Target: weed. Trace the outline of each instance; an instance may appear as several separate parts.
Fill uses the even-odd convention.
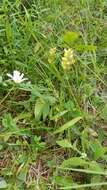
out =
[[[107,122],[107,87],[106,44],[107,40],[106,33],[106,16],[107,0],[75,0],[29,0],[4,0],[0,2],[0,84],[0,171],[1,175],[0,180],[0,187],[9,190],[37,190],[78,189],[107,189],[107,184],[106,180],[107,172],[107,139],[106,141],[107,132],[106,128]],[[14,73],[12,75],[7,73]]]

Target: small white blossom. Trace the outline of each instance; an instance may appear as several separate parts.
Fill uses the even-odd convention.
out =
[[[20,83],[26,80],[29,80],[27,78],[23,78],[24,76],[23,72],[22,75],[19,71],[15,70],[13,72],[13,75],[7,73],[7,76],[11,78],[11,80],[12,80],[16,83]]]
[[[86,158],[87,156],[87,154],[86,153],[82,153],[81,156],[81,158]]]

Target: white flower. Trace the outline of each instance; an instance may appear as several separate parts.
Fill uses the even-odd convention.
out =
[[[23,72],[22,75],[19,71],[15,70],[13,72],[13,75],[7,73],[7,76],[11,78],[11,80],[12,80],[16,83],[20,83],[26,80],[29,80],[27,78],[23,78],[24,76]]]
[[[81,158],[86,158],[87,156],[87,154],[86,153],[82,153],[81,156]]]

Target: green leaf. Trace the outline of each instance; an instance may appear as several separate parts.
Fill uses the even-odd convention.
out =
[[[45,102],[45,104],[43,110],[43,120],[45,120],[48,115],[50,111],[50,107],[49,102]]]
[[[0,144],[0,150],[4,149],[3,148],[3,145]]]
[[[72,111],[75,110],[75,105],[73,101],[72,100],[68,100],[64,105],[65,105],[65,107],[68,111]]]
[[[93,161],[89,163],[89,170],[97,172],[103,172],[105,171],[101,168],[100,164],[96,163],[98,162]]]
[[[11,115],[12,114],[7,114],[3,117],[2,122],[3,127],[4,125],[5,131],[3,132],[1,132],[1,136],[2,136],[5,142],[7,142],[9,138],[13,135],[19,135],[17,136],[24,135],[30,136],[31,135],[31,131],[28,129],[23,128],[22,130],[22,128],[18,128],[18,125],[17,127],[15,120],[17,119],[13,119]]]
[[[17,176],[18,179],[24,182],[26,181],[26,174],[27,176],[26,172],[27,174],[26,169],[22,169],[18,175]]]
[[[50,105],[48,101],[46,101],[42,98],[38,98],[36,102],[34,111],[35,117],[36,120],[39,121],[41,117],[42,116],[43,116],[43,120],[45,120],[48,115],[50,111]]]
[[[71,127],[81,119],[83,118],[81,117],[77,117],[73,119],[65,124],[55,131],[54,130],[54,134],[60,133],[61,132],[69,128],[70,127]]]
[[[22,120],[27,119],[29,118],[30,120],[31,114],[32,113],[21,113],[17,115],[14,119],[15,122],[19,122],[17,121],[24,119]]]
[[[65,170],[77,172],[83,173],[90,174],[102,175],[107,176],[107,171],[106,170],[102,172],[100,171],[101,172],[87,169],[83,169],[70,167],[65,167],[59,166],[61,167],[56,167],[59,168],[61,170]],[[88,166],[89,166],[89,164],[91,163],[87,162]]]
[[[105,186],[106,185],[107,187],[107,182],[102,182],[100,183],[93,183],[87,184],[75,185],[64,187],[59,188],[62,190],[63,188],[65,190],[78,189],[86,188],[86,186],[89,190],[89,187],[95,187],[96,190],[96,186]]]
[[[63,110],[65,111],[60,112],[57,114],[53,116],[52,116],[51,120],[55,120],[56,121],[61,117],[69,111],[67,110]]]
[[[97,159],[103,156],[106,150],[101,146],[100,142],[98,142],[97,140],[92,142],[91,141],[90,146],[94,154],[94,158]]]
[[[63,41],[67,43],[68,44],[72,44],[73,43],[78,39],[79,35],[77,32],[67,31],[63,36]]]
[[[14,133],[4,133],[3,140],[4,138],[4,142],[7,142],[12,135]]]
[[[36,120],[39,121],[42,115],[44,106],[45,105],[45,101],[41,98],[38,98],[36,102],[34,111],[35,117]]]
[[[58,145],[64,148],[72,148],[72,146],[70,142],[66,139],[62,139],[64,140],[56,141],[56,142]]]
[[[16,129],[17,131],[17,127],[15,122],[12,117],[10,113],[9,113],[5,115],[4,116],[2,122],[3,126],[7,129],[10,129],[8,130],[12,131]]]
[[[84,166],[88,165],[88,162],[79,157],[74,157],[70,158],[66,160],[65,159],[61,165],[61,167],[71,167]]]
[[[91,183],[98,183],[102,181],[102,176],[100,175],[92,175],[91,178]],[[99,186],[94,189],[96,190],[101,190],[101,188]]]
[[[97,47],[98,46],[92,45],[87,45],[81,44],[83,45],[79,45],[75,46],[75,49],[79,51],[96,51]]]
[[[12,42],[13,35],[12,26],[11,28],[11,24],[7,19],[6,24],[6,34],[7,40],[9,44]]]
[[[0,134],[2,135],[5,142],[7,142],[10,137],[14,134],[20,135],[21,134],[20,130],[17,126],[16,123],[12,117],[10,113],[6,114],[5,114],[2,120],[2,125],[4,126],[5,130],[6,131]]]
[[[107,105],[106,103],[101,111],[100,116],[100,117],[105,120],[106,123],[107,119]]]
[[[55,179],[55,183],[59,186],[64,187],[72,185],[70,184],[74,184],[73,181],[73,180],[71,176],[56,176]]]

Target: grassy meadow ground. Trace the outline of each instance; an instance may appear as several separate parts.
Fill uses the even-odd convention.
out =
[[[107,190],[107,0],[12,0],[0,0],[0,177],[0,189],[15,190],[67,190],[71,189],[92,190]],[[11,79],[7,74],[12,74],[15,70],[24,74],[23,78],[28,78],[28,80],[17,82],[14,77]]]

